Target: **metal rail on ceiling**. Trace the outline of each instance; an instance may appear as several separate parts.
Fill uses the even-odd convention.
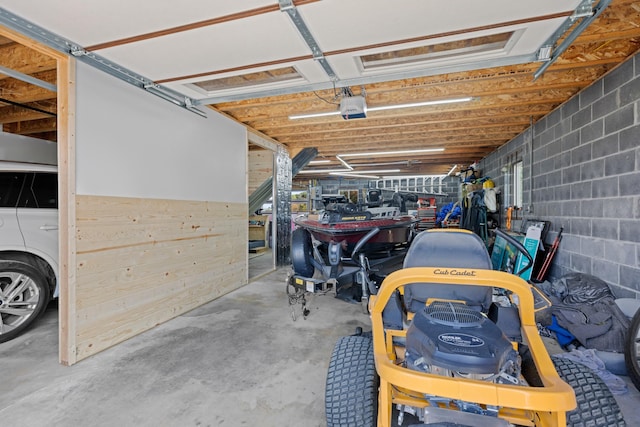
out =
[[[207,117],[207,113],[196,108],[194,100],[171,89],[158,84],[147,78],[115,63],[95,53],[87,51],[74,42],[47,30],[3,8],[0,8],[0,24],[62,53],[73,56],[79,60],[121,80],[144,90],[176,105],[203,117]]]
[[[556,31],[548,41],[540,48],[539,53],[543,48],[547,52],[551,53],[546,61],[534,74],[534,80],[538,79],[566,50],[576,39],[603,11],[611,2],[611,0],[600,0],[597,6],[593,7],[593,0],[584,0],[576,9],[574,12],[559,29],[565,29],[562,32]],[[576,28],[564,38],[560,44],[555,49],[553,48],[558,41],[574,24],[578,19],[582,19]]]

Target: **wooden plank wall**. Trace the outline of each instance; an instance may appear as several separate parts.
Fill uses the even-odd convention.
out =
[[[247,205],[242,203],[206,202],[144,199],[96,196],[76,196],[77,226],[76,231],[77,251],[76,321],[75,346],[77,360],[81,360],[229,292],[247,283]]]
[[[265,181],[273,176],[273,152],[265,149],[253,149],[249,151],[248,168],[248,194],[250,195]]]

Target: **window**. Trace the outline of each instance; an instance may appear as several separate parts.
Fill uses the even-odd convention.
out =
[[[20,201],[20,206],[30,208],[49,208],[54,209],[58,207],[57,200],[57,175],[54,173],[39,173],[39,172],[30,176],[28,179]]]
[[[0,207],[4,207],[15,208],[26,174],[22,172],[2,172],[0,175]]]
[[[502,33],[490,35],[417,47],[361,56],[360,59],[364,70],[370,70],[390,66],[395,66],[414,65],[424,63],[428,61],[446,59],[457,59],[471,55],[495,51],[504,51],[509,41],[514,36],[513,32]]]
[[[257,72],[236,76],[232,76],[194,83],[192,84],[208,92],[236,88],[242,88],[272,83],[277,83],[302,80],[302,77],[294,67],[286,67],[275,69]]]
[[[347,202],[353,203],[356,204],[358,203],[358,191],[357,189],[355,190],[341,190],[340,189],[339,194],[343,195],[347,198]]]
[[[512,177],[513,199],[513,206],[520,208],[523,206],[523,161],[518,161],[513,165],[512,170]]]

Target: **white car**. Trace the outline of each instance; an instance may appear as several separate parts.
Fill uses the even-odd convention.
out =
[[[0,342],[11,340],[26,330],[44,311],[51,299],[58,296],[58,208],[57,167],[52,165],[21,163],[0,161]]]

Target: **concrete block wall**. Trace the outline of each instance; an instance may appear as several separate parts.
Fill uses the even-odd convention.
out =
[[[608,282],[617,297],[640,297],[640,54],[637,54],[579,93],[504,146],[480,162],[484,175],[492,176],[498,186],[505,187],[505,176],[502,171],[518,160],[523,160],[524,168],[523,217],[551,221],[551,229],[546,242],[550,244],[563,226],[563,239],[550,271],[550,279],[555,279],[568,272],[581,272],[594,275]]]

